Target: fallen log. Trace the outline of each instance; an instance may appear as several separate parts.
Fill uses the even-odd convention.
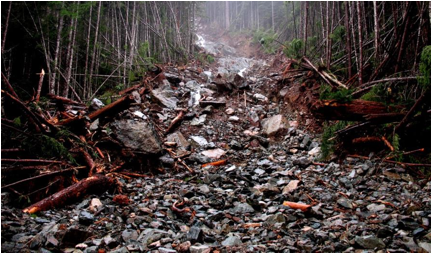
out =
[[[395,107],[390,107],[386,106],[382,103],[369,101],[359,100],[353,100],[348,103],[341,103],[335,100],[319,100],[312,106],[311,110],[316,118],[331,120],[361,121],[367,120],[367,116],[375,114],[395,113],[396,109]]]
[[[24,209],[23,208],[23,212],[31,214],[62,206],[70,202],[75,201],[79,198],[92,191],[105,191],[110,187],[114,185],[115,181],[114,179],[100,174],[96,174],[92,176],[82,180],[56,193],[51,196],[44,199]]]
[[[81,106],[85,106],[85,104],[83,103],[78,102],[70,99],[68,98],[63,97],[49,93],[50,94],[47,94],[48,97],[53,100],[61,102],[67,104],[77,105]]]
[[[90,120],[93,120],[104,115],[106,115],[113,112],[114,111],[123,109],[128,107],[130,103],[134,101],[134,99],[132,95],[126,95],[118,100],[94,112],[89,115]]]

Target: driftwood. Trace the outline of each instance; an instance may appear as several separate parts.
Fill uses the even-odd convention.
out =
[[[96,174],[92,176],[82,180],[56,193],[51,196],[44,199],[24,209],[23,212],[31,214],[62,206],[70,202],[75,201],[82,196],[92,191],[98,190],[99,191],[105,191],[110,187],[114,185],[114,179],[100,174]]]
[[[363,121],[367,119],[368,116],[375,114],[382,114],[389,113],[389,111],[394,111],[395,109],[391,107],[388,107],[381,103],[361,100],[354,100],[348,103],[341,103],[335,100],[323,100],[319,101],[313,105],[312,111],[317,118],[331,120]]]

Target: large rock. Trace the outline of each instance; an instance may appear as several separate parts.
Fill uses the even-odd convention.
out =
[[[129,120],[121,120],[113,122],[111,125],[113,128],[114,132],[117,136],[117,139],[121,141],[125,147],[129,148],[133,150],[142,152],[146,154],[156,154],[162,151],[161,143],[159,139],[156,135],[150,123],[145,122],[141,121]]]
[[[271,117],[264,120],[262,124],[263,128],[263,133],[269,137],[277,135],[285,135],[287,132],[289,125],[288,121],[287,120],[284,116],[280,115],[276,115]]]
[[[151,93],[152,97],[166,107],[173,109],[177,107],[178,100],[175,95],[173,90],[171,89],[169,85],[166,85],[159,88],[152,90]]]
[[[375,248],[382,249],[386,247],[385,243],[380,239],[373,235],[368,235],[366,236],[356,236],[355,238],[355,242],[362,247],[366,249],[373,249]]]

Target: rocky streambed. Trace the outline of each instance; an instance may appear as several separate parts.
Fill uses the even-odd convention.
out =
[[[12,207],[9,193],[2,192],[1,234],[3,252],[160,252],[164,253],[189,252],[431,252],[431,180],[414,178],[408,170],[393,164],[348,157],[342,161],[326,163],[318,162],[320,154],[320,135],[307,132],[294,115],[289,114],[283,101],[271,100],[267,97],[269,90],[278,80],[278,76],[266,74],[266,63],[236,56],[234,48],[216,57],[220,63],[217,67],[199,72],[195,66],[182,70],[172,67],[166,69],[166,78],[150,95],[147,102],[133,106],[120,114],[110,128],[124,144],[144,153],[158,155],[152,160],[159,161],[164,173],[139,178],[119,178],[124,193],[106,192],[100,195],[91,195],[77,203],[32,215],[22,213],[20,209]],[[187,109],[185,119],[163,140],[153,139],[155,130],[149,130],[147,135],[133,134],[136,130],[151,129],[150,125],[168,126],[181,109]],[[161,144],[172,145],[171,154],[161,150]],[[173,154],[181,158],[193,172],[188,171]],[[287,201],[302,205],[302,209],[288,205]],[[101,128],[94,122],[94,129]],[[216,161],[215,165],[204,165]]]

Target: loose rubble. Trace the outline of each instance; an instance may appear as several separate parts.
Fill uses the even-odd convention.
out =
[[[182,71],[175,68],[166,71],[164,83],[148,97],[161,108],[143,109],[135,105],[122,113],[122,119],[117,119],[110,125],[114,136],[127,148],[160,159],[162,173],[147,178],[118,178],[123,188],[122,198],[116,198],[118,193],[105,192],[101,195],[90,195],[78,203],[30,215],[10,206],[6,192],[2,192],[2,245],[1,252],[66,252],[70,253],[111,252],[207,253],[212,252],[431,252],[431,183],[429,179],[412,178],[406,169],[373,161],[348,157],[339,163],[315,163],[321,154],[319,136],[305,131],[283,102],[275,102],[269,99],[266,86],[276,82],[277,76],[265,76],[256,65],[257,60],[235,58],[235,48],[207,42],[201,37],[199,45],[210,45],[209,54],[228,54],[230,61],[240,61],[232,70],[229,64],[220,65],[217,69],[205,69],[200,76],[194,66]],[[212,83],[219,73],[229,83],[229,74],[240,72],[250,89],[242,90],[232,81],[232,91],[223,91]],[[163,140],[157,135],[156,126],[168,126],[180,108],[188,108],[185,119]],[[284,205],[284,201],[309,205],[308,209],[297,209]],[[169,157],[161,144],[170,144],[177,158]],[[188,172],[178,161],[181,157],[195,173]],[[226,160],[219,165],[201,166],[218,160]],[[97,129],[98,124],[94,123],[91,128]]]

